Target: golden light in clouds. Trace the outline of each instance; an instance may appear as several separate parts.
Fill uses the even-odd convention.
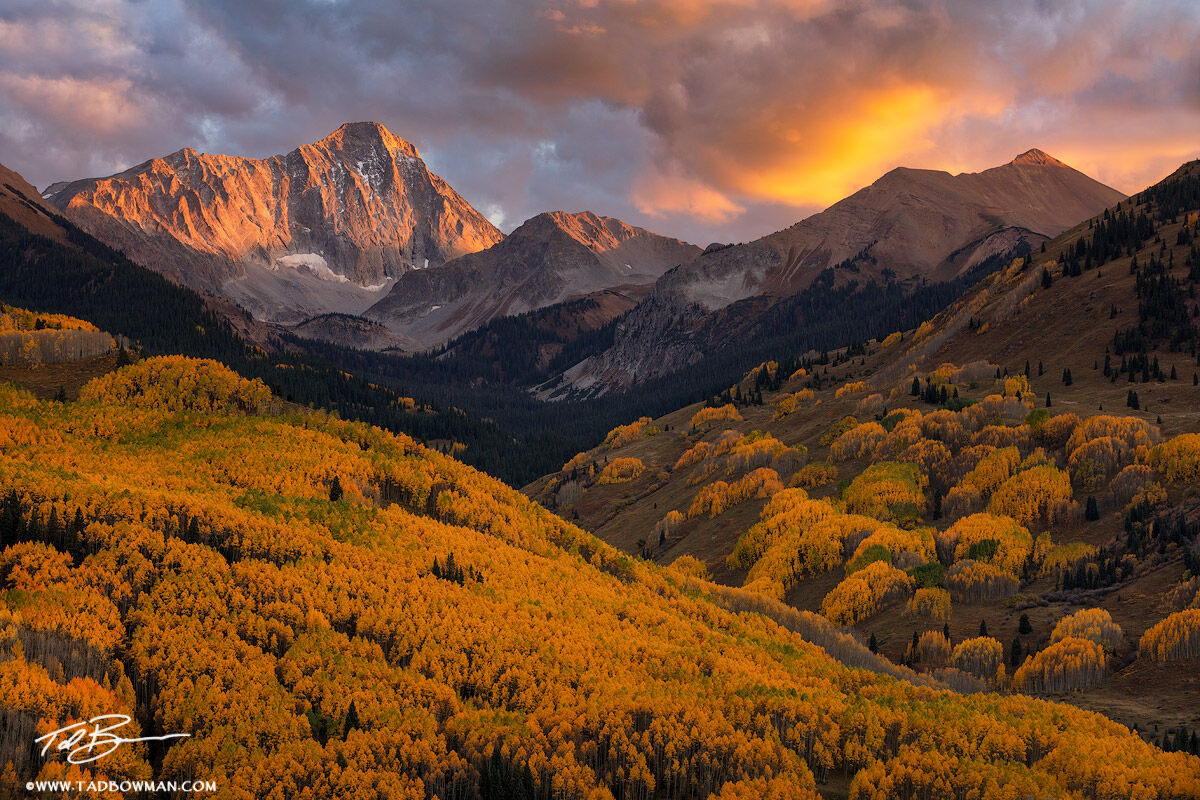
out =
[[[935,131],[967,111],[975,115],[999,113],[1003,106],[999,101],[975,98],[970,108],[956,97],[929,86],[913,85],[866,91],[855,102],[822,109],[819,122],[806,113],[803,122],[789,129],[766,133],[791,145],[777,156],[773,163],[723,173],[742,194],[758,199],[797,205],[829,205],[868,185],[908,157],[923,162],[936,145]],[[943,157],[936,168],[952,168]]]

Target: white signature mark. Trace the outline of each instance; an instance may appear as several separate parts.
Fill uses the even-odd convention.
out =
[[[53,748],[59,751],[68,750],[67,762],[77,765],[96,761],[116,751],[121,745],[147,741],[162,741],[178,738],[188,738],[191,734],[179,733],[126,739],[112,733],[131,722],[131,717],[121,714],[109,714],[95,717],[88,721],[75,723],[51,732],[35,739],[35,743],[45,742],[41,752],[43,757]]]

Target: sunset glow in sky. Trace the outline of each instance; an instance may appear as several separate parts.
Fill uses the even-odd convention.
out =
[[[432,2],[325,0],[140,0],[8,0],[0,12],[0,160],[41,188],[53,181],[107,174],[190,145],[205,151],[263,157],[327,135],[345,121],[378,120],[419,147],[430,166],[506,231],[540,210],[593,210],[700,243],[747,240],[792,223],[862,187],[897,165],[977,172],[1035,146],[1123,192],[1137,191],[1200,153],[1200,6],[1192,0],[775,0],[443,0]]]

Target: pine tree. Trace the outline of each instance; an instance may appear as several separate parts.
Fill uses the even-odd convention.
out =
[[[361,729],[361,725],[356,708],[355,702],[352,700],[346,716],[341,739],[346,740],[351,730]]]
[[[1097,521],[1100,517],[1095,496],[1088,496],[1086,506],[1085,519],[1088,521]]]
[[[920,382],[918,378],[914,376],[911,386],[911,395],[916,397],[921,395],[921,391]]]
[[[1043,268],[1041,281],[1043,289],[1049,289],[1053,282],[1053,280],[1047,268]]]
[[[1045,400],[1045,407],[1049,408],[1052,407],[1051,394],[1047,392]]]
[[[1021,635],[1026,635],[1032,633],[1032,626],[1028,614],[1023,613],[1019,620],[1019,626],[1018,630]]]
[[[1038,369],[1038,376],[1041,377],[1044,373],[1044,367],[1043,363],[1039,360]]]
[[[868,645],[869,649],[872,653],[878,653],[878,645],[876,637],[874,633],[871,633]]]
[[[1019,638],[1014,638],[1012,642],[1010,653],[1010,663],[1012,667],[1016,667],[1020,665],[1022,661],[1023,651],[1022,645]]]
[[[988,637],[988,630],[986,620],[981,620],[979,628],[979,637]]]
[[[1072,385],[1073,381],[1070,369],[1065,367],[1063,374],[1062,379],[1063,384],[1067,386]]]
[[[944,638],[948,641],[952,640],[951,639],[950,629],[948,623],[944,623],[943,632]]]
[[[330,501],[335,502],[339,501],[343,495],[343,491],[339,477],[335,476],[329,490],[329,495]]]

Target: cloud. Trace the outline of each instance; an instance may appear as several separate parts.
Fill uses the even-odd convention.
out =
[[[791,223],[901,165],[964,171],[987,168],[1035,145],[1125,191],[1136,191],[1200,152],[1200,8],[1188,0],[1003,0],[475,0],[407,1],[169,0],[11,0],[0,14],[0,159],[41,186],[53,180],[111,172],[181,147],[258,156],[284,151],[327,134],[346,120],[377,119],[420,146],[431,166],[469,199],[511,227],[540,210],[589,208],[696,241],[743,240]]]

